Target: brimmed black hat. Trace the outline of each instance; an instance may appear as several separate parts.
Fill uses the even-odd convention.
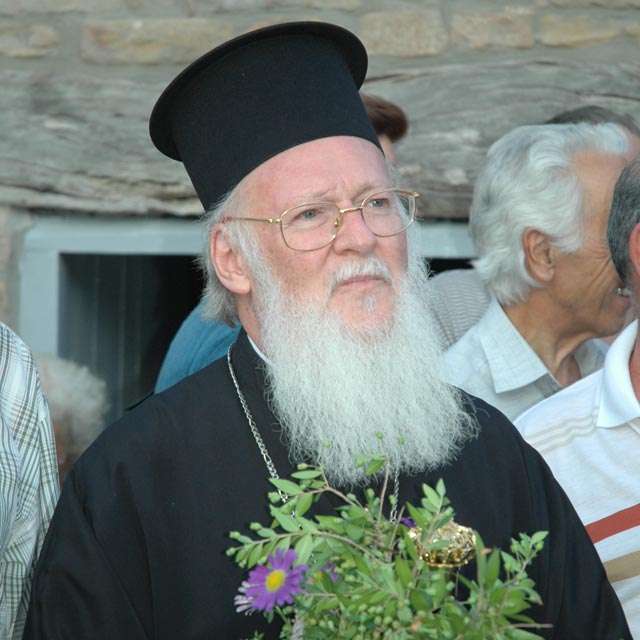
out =
[[[155,145],[165,155],[183,162],[204,207],[208,209],[257,166],[286,149],[316,139],[334,136],[354,136],[364,138],[380,146],[359,94],[367,69],[367,55],[363,45],[355,35],[339,26],[317,22],[294,22],[263,28],[230,40],[199,58],[177,76],[158,99],[150,118],[150,134]]]

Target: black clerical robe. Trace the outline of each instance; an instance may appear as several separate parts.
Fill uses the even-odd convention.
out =
[[[233,639],[250,637],[255,628],[263,628],[261,615],[245,616],[234,612],[233,598],[245,574],[224,554],[230,543],[227,532],[245,528],[250,521],[268,522],[265,493],[273,489],[223,359],[145,402],[109,428],[79,460],[68,476],[38,564],[24,639],[122,640]],[[544,638],[616,640],[631,637],[616,597],[578,517],[540,456],[527,444],[502,414],[479,400],[469,399],[469,409],[475,412],[481,427],[480,436],[468,442],[455,462],[431,475],[401,478],[401,501],[419,502],[422,481],[433,484],[442,476],[458,522],[478,529],[487,545],[506,548],[511,537],[521,532],[550,531],[546,546],[529,571],[545,604],[532,612],[538,621],[552,623],[555,629],[544,632]],[[294,470],[282,441],[280,430],[264,399],[264,381],[260,361],[242,332],[232,358],[240,384],[279,475],[286,477]],[[266,637],[277,638],[277,631],[271,628]],[[473,576],[474,565],[463,570]]]

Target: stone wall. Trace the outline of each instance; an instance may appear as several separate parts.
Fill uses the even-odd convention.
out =
[[[10,239],[0,245],[0,276],[15,272],[16,239],[34,215],[195,216],[201,212],[181,165],[159,155],[148,139],[147,116],[160,91],[185,64],[217,44],[250,28],[287,20],[318,19],[338,23],[358,33],[370,52],[370,70],[363,90],[392,99],[405,107],[411,121],[410,134],[397,150],[406,184],[423,191],[422,214],[436,218],[465,219],[472,185],[488,145],[514,126],[542,121],[563,109],[594,103],[630,113],[640,120],[640,0],[514,0],[508,3],[479,0],[0,0],[0,228]],[[6,316],[8,294],[0,288],[0,317]]]

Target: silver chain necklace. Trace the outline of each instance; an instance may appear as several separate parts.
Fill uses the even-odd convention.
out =
[[[239,400],[248,422],[252,434],[270,475],[271,479],[279,479],[279,475],[256,425],[245,398],[240,388],[231,359],[233,344],[228,347],[227,356],[228,369]],[[394,472],[394,496],[395,500],[390,513],[390,522],[396,525],[397,519],[399,496],[399,473],[397,469]],[[283,503],[288,500],[288,495],[279,489],[277,490]]]

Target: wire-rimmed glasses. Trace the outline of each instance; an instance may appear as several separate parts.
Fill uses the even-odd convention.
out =
[[[409,227],[415,219],[416,201],[420,194],[411,190],[396,188],[388,188],[369,195],[357,206],[342,209],[334,202],[313,202],[295,206],[286,210],[277,218],[227,217],[223,222],[238,220],[264,222],[271,224],[279,224],[284,242],[290,248],[297,251],[311,251],[320,249],[332,243],[340,228],[344,214],[359,211],[363,220],[372,233],[379,237],[388,237],[401,233]]]

